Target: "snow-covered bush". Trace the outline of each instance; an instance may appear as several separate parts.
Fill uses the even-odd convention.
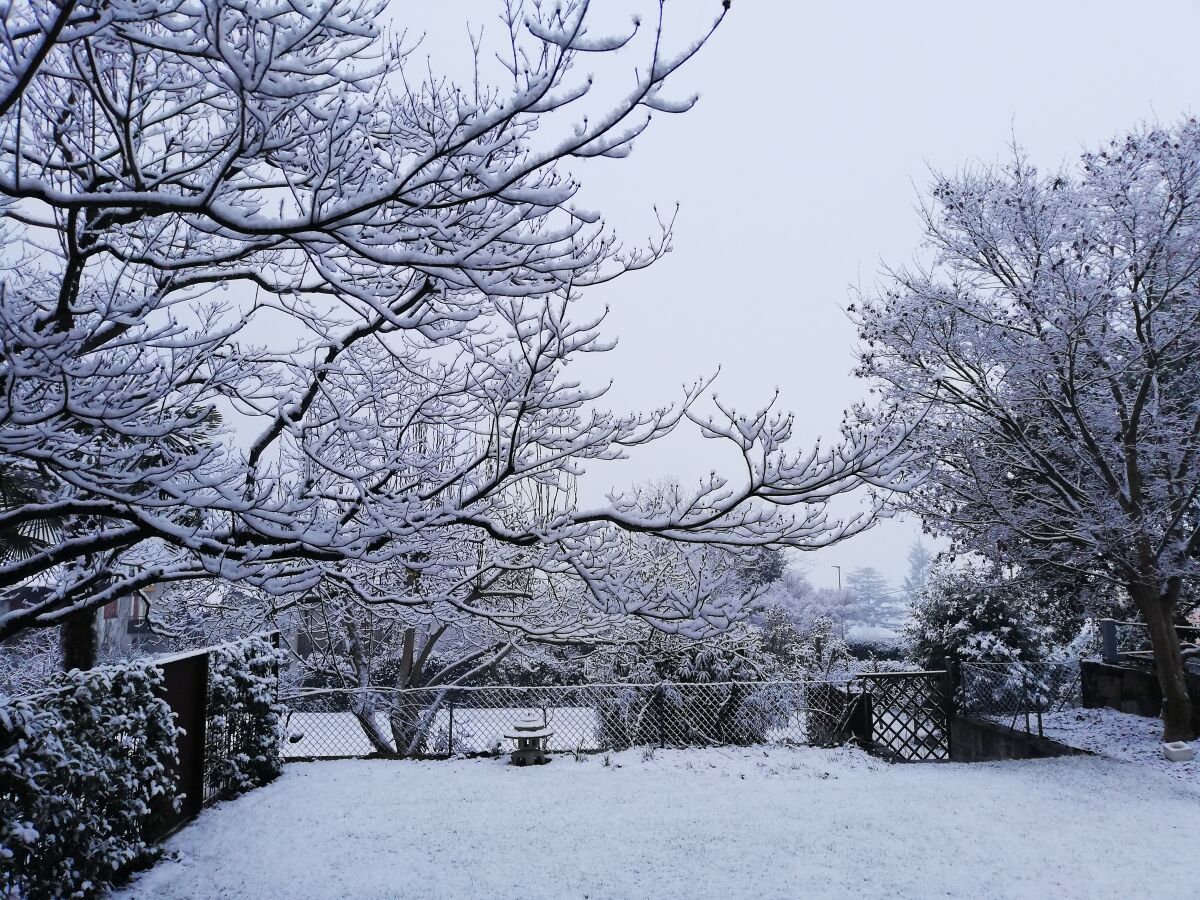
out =
[[[626,683],[630,686],[602,699],[597,710],[601,741],[611,747],[625,747],[663,742],[674,744],[753,744],[765,740],[768,729],[780,724],[779,704],[760,698],[761,688],[738,683],[789,677],[778,657],[764,649],[764,633],[757,627],[741,622],[721,634],[702,641],[650,632],[644,640],[609,651],[604,668],[595,673],[595,681]]]
[[[898,633],[889,629],[877,626],[854,626],[846,630],[845,643],[851,656],[858,661],[900,661],[904,655],[905,645],[903,637]]]
[[[802,631],[798,654],[799,665],[805,679],[823,680],[829,678],[838,672],[848,671],[851,658],[850,651],[840,633],[841,629],[831,619],[822,616],[814,619],[807,624]]]
[[[1026,593],[1013,583],[969,570],[944,570],[933,575],[917,597],[906,632],[914,658],[926,668],[939,668],[949,659],[960,661],[1016,662],[1039,660],[1047,653],[1050,643],[1048,629],[1041,625]]]
[[[208,780],[221,786],[221,795],[232,796],[270,782],[281,773],[281,752],[287,708],[278,703],[278,671],[286,655],[261,636],[239,642],[218,646],[210,650],[207,724],[209,745],[223,745],[227,751],[209,762]]]
[[[778,661],[778,665],[787,672],[798,667],[801,656],[801,645],[803,641],[803,632],[788,609],[780,604],[772,603],[764,607],[760,628],[762,632],[762,650]]]
[[[152,666],[136,665],[62,674],[52,690],[29,698],[0,700],[0,897],[17,898],[97,897],[115,876],[153,856],[154,848],[148,838],[156,815],[168,809],[174,790],[171,768],[176,758],[175,730],[167,704],[154,693],[163,675]]]

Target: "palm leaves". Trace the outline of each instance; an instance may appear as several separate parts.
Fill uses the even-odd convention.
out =
[[[29,558],[56,541],[61,533],[61,525],[50,517],[36,517],[25,520],[15,527],[0,529],[0,563],[7,563]],[[0,472],[0,514],[8,513],[21,507],[43,501],[46,497],[41,481],[32,470],[10,467]]]

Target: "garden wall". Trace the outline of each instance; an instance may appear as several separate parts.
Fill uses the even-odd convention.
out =
[[[956,762],[974,762],[1044,758],[1072,755],[1087,755],[1086,752],[1037,735],[1016,730],[987,721],[961,716],[951,719],[950,759]]]
[[[1082,697],[1083,705],[1089,708],[1109,707],[1126,713],[1156,718],[1161,715],[1162,697],[1156,674],[1149,667],[1105,663],[1097,660],[1082,660],[1081,665]],[[1188,672],[1185,677],[1193,704],[1192,727],[1200,732],[1200,675]]]

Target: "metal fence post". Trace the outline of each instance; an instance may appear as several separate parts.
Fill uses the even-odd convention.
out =
[[[961,685],[962,673],[959,661],[951,656],[944,659],[945,673],[943,684],[945,712],[948,718],[953,718],[957,713],[957,692]]]
[[[663,689],[660,684],[655,690],[653,701],[656,709],[657,723],[659,738],[660,748],[665,748],[665,734],[664,711]]]
[[[1108,664],[1117,664],[1120,660],[1119,653],[1117,648],[1116,621],[1110,618],[1106,618],[1099,621],[1102,644],[1102,660]]]
[[[1030,704],[1030,694],[1028,682],[1028,675],[1025,669],[1022,667],[1022,692],[1021,705],[1024,711],[1025,725],[1025,730],[1027,734],[1031,733],[1029,713],[1028,708]]]
[[[454,715],[455,705],[452,699],[448,703],[448,728],[447,751],[448,755],[454,755]]]
[[[870,750],[873,742],[873,718],[872,695],[864,686],[860,693],[854,694],[847,689],[846,697],[847,719],[849,735],[854,738],[863,749]],[[836,742],[841,742],[845,736],[842,732],[834,736]]]

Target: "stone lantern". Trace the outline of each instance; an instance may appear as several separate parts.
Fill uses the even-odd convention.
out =
[[[504,737],[514,740],[518,746],[511,754],[511,764],[522,766],[528,764],[543,764],[549,761],[546,755],[546,741],[553,733],[544,722],[532,717],[528,717],[515,722],[511,732]]]

